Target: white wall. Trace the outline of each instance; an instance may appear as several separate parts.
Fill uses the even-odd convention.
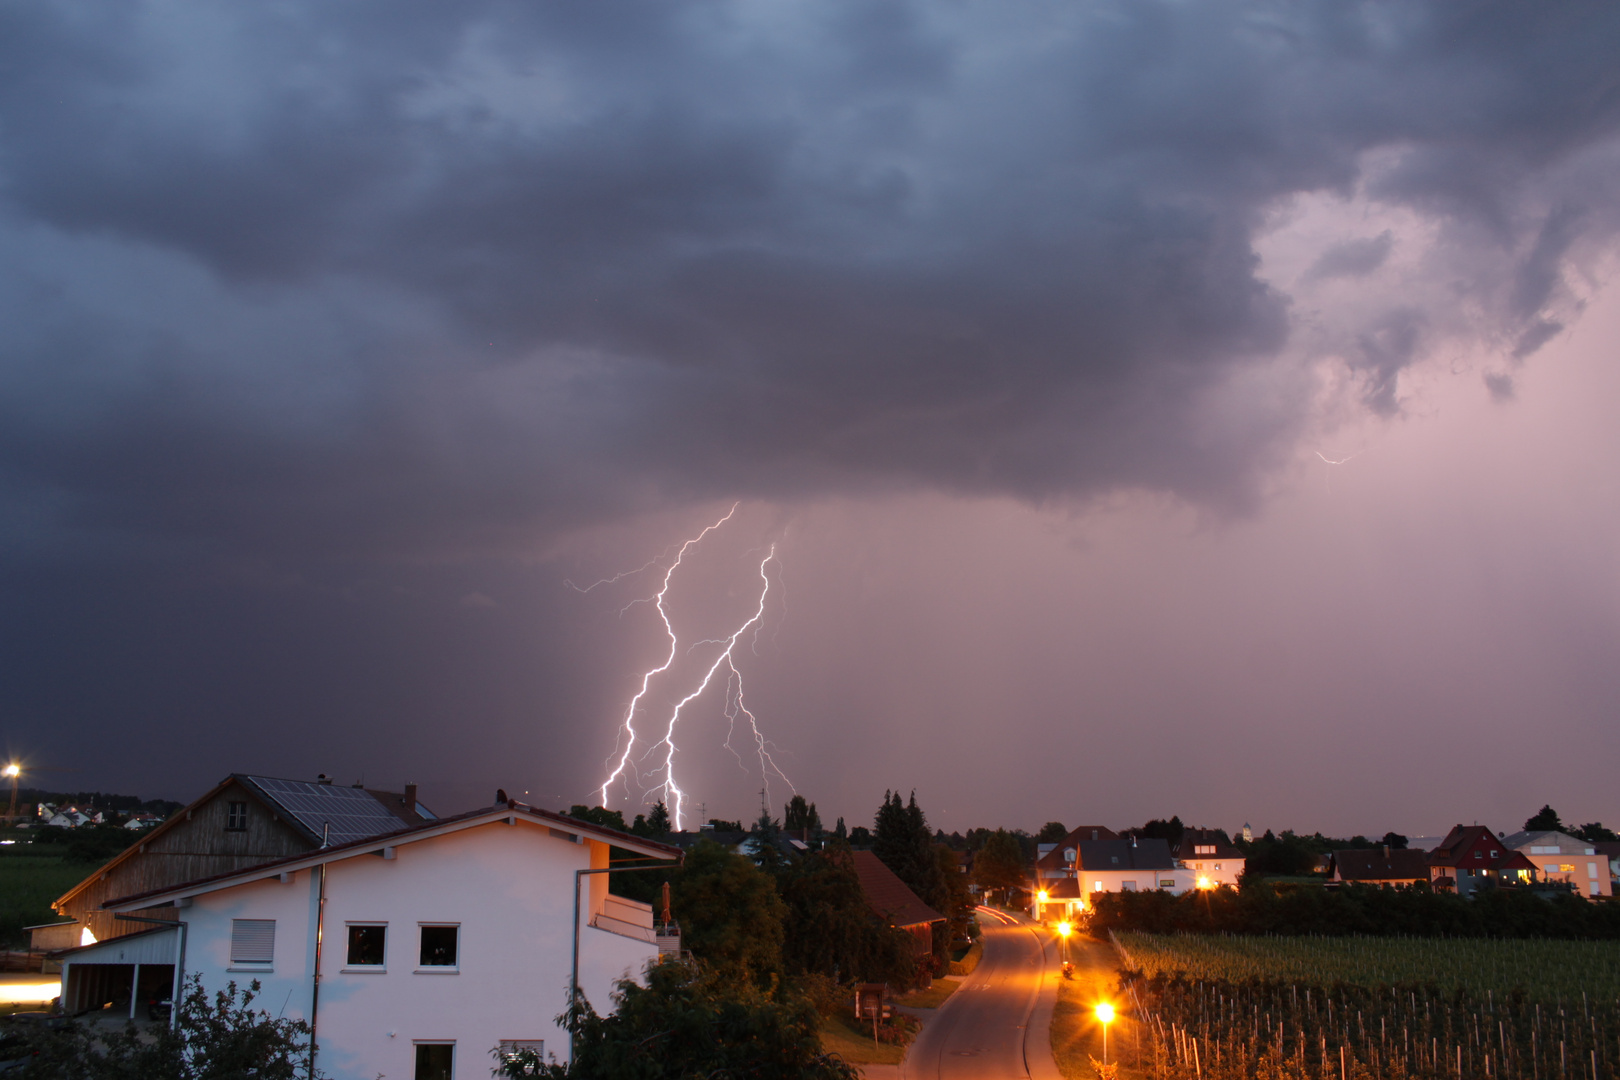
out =
[[[1094,892],[1123,892],[1126,882],[1134,882],[1135,891],[1148,891],[1160,888],[1176,896],[1195,887],[1196,872],[1182,868],[1161,870],[1133,869],[1085,870],[1081,872],[1082,891],[1088,896]],[[1173,883],[1169,885],[1164,885],[1165,880]]]
[[[1193,871],[1195,880],[1202,878],[1207,879],[1212,886],[1227,885],[1237,887],[1246,863],[1245,858],[1218,858],[1210,856],[1194,856],[1184,861],[1187,868]]]
[[[335,1080],[409,1080],[414,1070],[414,1040],[455,1040],[457,1080],[490,1076],[490,1051],[503,1039],[544,1039],[547,1053],[567,1060],[567,1034],[553,1021],[564,1010],[571,963],[574,871],[606,856],[606,845],[577,844],[551,836],[548,829],[520,820],[516,825],[492,824],[399,846],[393,860],[362,854],[329,865],[318,1026],[319,1068]],[[257,978],[263,987],[259,1003],[274,1015],[309,1018],[317,871],[299,871],[291,883],[266,880],[199,897],[180,916],[189,925],[186,970],[200,974],[208,990]],[[656,946],[585,926],[581,931],[581,986],[598,1012],[611,1011],[610,986],[615,977],[639,974],[657,955]],[[273,972],[231,971],[228,959],[232,918],[277,919]],[[346,971],[347,922],[388,923],[385,972]],[[457,971],[418,971],[419,922],[460,923]],[[606,874],[586,878],[605,883]]]

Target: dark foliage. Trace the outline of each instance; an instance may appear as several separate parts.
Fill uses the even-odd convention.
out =
[[[45,827],[34,834],[35,843],[58,847],[64,857],[74,861],[99,864],[107,861],[127,848],[137,840],[138,834],[116,824],[101,824],[67,828]]]
[[[810,840],[818,839],[822,831],[822,824],[815,804],[806,802],[802,795],[795,794],[784,808],[783,829],[795,837],[806,836]]]
[[[974,881],[982,888],[991,892],[1004,891],[1024,886],[1028,878],[1023,852],[1017,838],[1005,829],[997,829],[978,850],[974,863]]]
[[[1385,834],[1381,841],[1382,845],[1387,846],[1393,850],[1403,850],[1407,848],[1408,844],[1408,837],[1391,831]]]
[[[1603,826],[1601,822],[1591,822],[1580,826],[1571,834],[1590,843],[1611,842],[1620,841],[1620,836],[1613,831]]]
[[[1485,889],[1470,899],[1434,891],[1425,884],[1394,889],[1355,885],[1333,890],[1312,887],[1286,888],[1259,882],[1239,890],[1223,888],[1174,896],[1160,891],[1103,894],[1097,897],[1090,927],[1095,934],[1118,929],[1170,934],[1174,932],[1293,935],[1620,939],[1620,905],[1591,902],[1565,892],[1548,896],[1521,889]]]
[[[1069,830],[1062,822],[1051,821],[1044,824],[1035,836],[1038,843],[1059,843],[1067,836]]]
[[[867,904],[845,849],[835,845],[827,852],[810,854],[780,868],[776,883],[786,909],[782,960],[793,975],[809,973],[825,975],[839,982],[861,981],[908,985],[915,976],[914,941],[909,934],[886,925]]]
[[[768,984],[781,973],[785,908],[772,877],[749,859],[706,839],[689,851],[679,872],[672,877],[672,910],[682,927],[683,943],[716,974],[760,985]]]
[[[1554,831],[1563,832],[1567,831],[1556,812],[1549,805],[1545,805],[1537,813],[1525,821],[1523,827],[1525,831]]]
[[[1166,840],[1172,848],[1179,844],[1186,829],[1178,814],[1168,820],[1152,819],[1139,828],[1123,830],[1122,835]]]
[[[30,1029],[26,1036],[35,1055],[27,1066],[15,1074],[21,1080],[240,1080],[289,1080],[308,1076],[309,1027],[306,1022],[275,1018],[252,1007],[261,986],[256,980],[241,992],[233,982],[210,998],[195,977],[188,980],[174,1027],[160,1026],[143,1033],[132,1024],[111,1035],[90,1032],[79,1024],[60,1030]]]
[[[508,1059],[497,1058],[499,1075],[511,1077],[539,1076],[557,1080],[683,1080],[700,1077],[777,1080],[856,1080],[858,1073],[840,1060],[821,1052],[816,1008],[806,999],[791,996],[775,985],[763,989],[701,966],[666,962],[650,968],[645,987],[628,980],[619,982],[613,1014],[599,1017],[581,998],[559,1019],[574,1035],[574,1062],[570,1065],[541,1062],[529,1051]]]

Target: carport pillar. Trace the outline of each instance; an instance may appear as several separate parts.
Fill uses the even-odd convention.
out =
[[[133,965],[130,995],[129,1019],[134,1020],[136,1013],[136,1005],[138,997],[140,966],[138,961]]]

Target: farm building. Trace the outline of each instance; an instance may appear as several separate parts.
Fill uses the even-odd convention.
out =
[[[417,801],[415,785],[407,784],[403,794],[334,785],[323,777],[313,783],[234,773],[190,805],[136,837],[131,846],[54,902],[55,912],[78,926],[69,933],[60,924],[36,930],[36,948],[53,948],[67,936],[77,945],[146,930],[144,923],[118,919],[100,907],[104,900],[234,871],[321,847],[324,830],[333,844],[401,830],[434,819],[434,815]]]
[[[376,1076],[483,1076],[497,1047],[530,1047],[569,1061],[568,1033],[556,1025],[572,983],[601,1012],[610,1011],[615,980],[640,975],[669,945],[654,922],[651,906],[608,893],[609,848],[617,847],[649,860],[678,860],[677,848],[512,802],[450,818],[427,820],[383,836],[356,839],[231,872],[107,900],[104,908],[112,914],[168,912],[174,926],[146,925],[144,931],[63,954],[62,1001],[73,1012],[149,989],[152,980],[198,977],[206,992],[255,979],[281,1015],[315,1025],[319,1048],[315,1068],[336,1080],[368,1080]]]

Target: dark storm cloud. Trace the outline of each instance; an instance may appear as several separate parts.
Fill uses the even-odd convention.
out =
[[[1613,236],[1620,10],[1611,5],[1337,4],[1002,6],[878,5],[355,5],[206,9],[13,5],[0,19],[0,294],[9,330],[0,352],[0,496],[11,501],[11,543],[178,535],[231,550],[430,551],[508,544],[511,528],[560,527],[662,500],[916,485],[1044,498],[1137,484],[1215,503],[1244,503],[1300,425],[1311,387],[1290,345],[1290,296],[1261,278],[1253,241],[1269,212],[1299,194],[1357,191],[1432,220],[1468,270],[1448,286],[1496,321],[1478,329],[1528,355],[1560,330],[1566,259]],[[1436,337],[1434,314],[1414,298],[1371,312],[1345,351],[1375,412],[1395,411],[1398,376]],[[1374,281],[1398,240],[1388,232],[1327,245],[1306,277]],[[1235,405],[1231,384],[1260,370],[1268,388]],[[1366,154],[1391,160],[1369,179]]]

